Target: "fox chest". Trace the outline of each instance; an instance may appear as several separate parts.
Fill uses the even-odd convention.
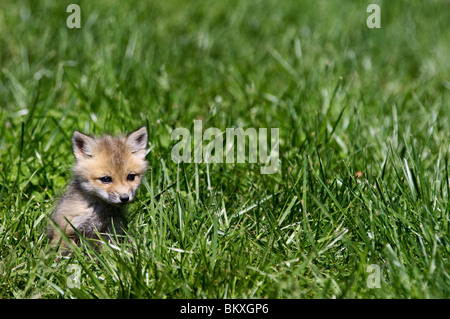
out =
[[[90,207],[85,214],[75,217],[72,222],[76,229],[86,237],[95,238],[97,237],[97,233],[111,233],[124,234],[122,229],[123,225],[121,214],[121,212],[111,209],[100,208]]]

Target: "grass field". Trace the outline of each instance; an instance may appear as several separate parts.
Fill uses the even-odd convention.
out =
[[[450,298],[449,182],[450,90],[450,5],[448,1],[128,1],[44,1],[21,0],[0,2],[0,298]],[[129,232],[123,244],[114,241],[98,253],[85,248],[76,249],[71,257],[54,262],[59,253],[51,248],[45,234],[49,215],[71,176],[71,168],[74,163],[70,139],[74,129],[93,134],[129,132],[146,125],[149,133],[149,171],[135,201],[129,207]],[[260,175],[260,164],[176,164],[171,158],[171,131],[181,126],[193,132],[193,120],[203,120],[203,128],[280,128],[279,173]],[[381,29],[368,29],[366,7],[373,2],[381,5]],[[81,7],[81,29],[69,29],[66,24],[68,4],[75,2]]]

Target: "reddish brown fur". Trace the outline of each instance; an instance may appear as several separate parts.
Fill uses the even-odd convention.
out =
[[[79,243],[78,236],[73,227],[88,238],[96,238],[96,232],[105,233],[114,231],[121,234],[124,224],[125,204],[132,200],[145,172],[147,165],[145,158],[146,153],[147,133],[145,126],[125,137],[115,137],[107,136],[100,138],[94,138],[75,131],[72,140],[74,152],[77,161],[74,167],[74,175],[67,192],[58,203],[52,218],[56,226],[49,229],[49,236],[54,244],[61,240],[60,232],[65,233],[69,239],[75,243]],[[107,183],[101,181],[101,177],[109,177],[112,181]],[[130,180],[129,175],[134,175],[134,180]],[[128,198],[126,202],[122,201],[124,196]]]

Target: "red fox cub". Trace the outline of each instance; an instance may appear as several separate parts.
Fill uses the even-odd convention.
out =
[[[52,217],[55,225],[74,243],[79,245],[80,243],[77,233],[82,234],[85,238],[98,239],[97,233],[123,233],[122,229],[125,225],[125,205],[132,201],[147,167],[146,157],[147,133],[146,127],[142,127],[125,137],[118,137],[106,136],[99,138],[92,137],[79,132],[75,131],[72,137],[73,151],[76,159],[76,163],[73,169],[73,177],[66,192],[59,201]],[[61,241],[62,245],[67,247],[67,243],[62,239],[57,229],[50,227],[48,234],[52,243],[56,244]]]

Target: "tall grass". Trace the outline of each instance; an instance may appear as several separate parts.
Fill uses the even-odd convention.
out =
[[[367,1],[212,1],[80,1],[82,29],[66,28],[66,6],[73,1],[20,1],[0,3],[0,298],[448,298],[450,294],[449,231],[449,89],[449,5],[443,1],[381,1],[382,29],[367,29]],[[60,253],[51,248],[45,234],[49,216],[70,177],[74,159],[69,138],[75,129],[91,134],[129,132],[143,125],[148,126],[150,168],[135,202],[129,205],[129,230],[124,238],[115,238],[99,252],[86,247],[76,248],[71,256],[55,261]],[[280,173],[261,176],[258,164],[175,164],[171,159],[171,131],[179,126],[192,130],[194,119],[203,120],[203,127],[280,128]],[[380,287],[371,287],[372,269],[379,269]]]

